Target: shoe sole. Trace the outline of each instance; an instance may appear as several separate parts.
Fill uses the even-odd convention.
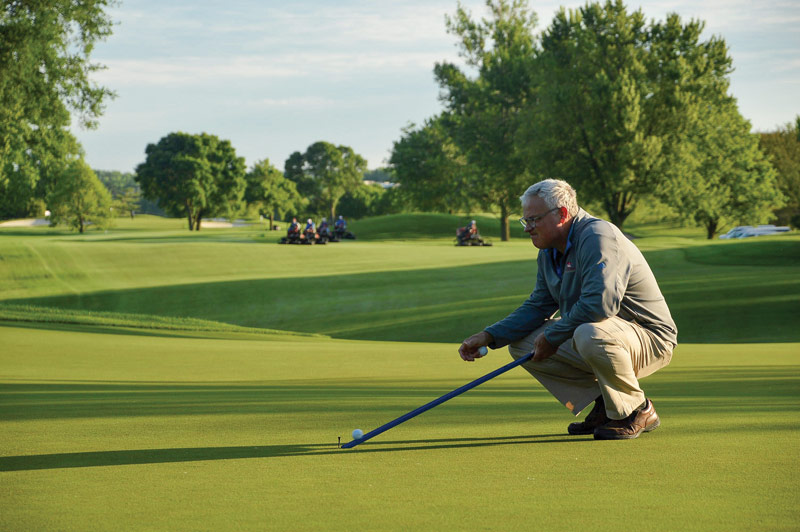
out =
[[[642,432],[650,432],[654,430],[660,426],[660,419],[656,419],[655,422],[647,426],[641,431],[631,435],[611,433],[594,432],[594,440],[621,440],[634,439],[638,437]]]

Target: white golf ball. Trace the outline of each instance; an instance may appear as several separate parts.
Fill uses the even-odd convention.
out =
[[[478,349],[478,353],[480,357],[482,357],[488,354],[488,349],[486,346],[482,346]]]
[[[354,431],[353,429],[352,435],[353,439],[361,439],[363,436],[363,431],[360,429],[355,429]]]

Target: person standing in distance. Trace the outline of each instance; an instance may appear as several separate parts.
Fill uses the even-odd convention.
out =
[[[651,400],[646,397],[639,384],[640,379],[669,364],[677,339],[677,328],[651,269],[639,249],[613,224],[590,215],[578,206],[575,190],[565,181],[548,179],[530,186],[521,198],[524,217],[520,221],[535,247],[539,249],[537,261],[538,271],[535,287],[529,298],[509,316],[464,340],[459,349],[461,359],[474,362],[482,345],[495,349],[508,345],[512,356],[517,359],[533,351],[534,357],[522,366],[576,416],[594,401],[594,406],[584,421],[570,424],[567,433],[575,435],[593,434],[595,439],[630,439],[657,428],[660,422]],[[561,316],[557,319],[549,319],[557,310]]]

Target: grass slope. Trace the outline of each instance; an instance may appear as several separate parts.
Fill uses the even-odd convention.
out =
[[[432,229],[424,241],[347,242],[325,246],[279,246],[259,240],[258,229],[211,230],[193,234],[171,230],[155,231],[148,220],[144,228],[84,236],[30,232],[0,237],[0,302],[58,308],[201,319],[241,326],[323,334],[349,339],[436,341],[454,342],[507,314],[531,293],[535,277],[535,249],[526,241],[499,243],[491,248],[456,248]],[[649,235],[636,240],[654,269],[677,322],[682,342],[800,342],[800,327],[783,327],[784,316],[800,316],[800,236],[789,235],[732,242],[708,241],[683,229],[669,228],[658,237],[651,227],[635,227],[634,232]],[[398,227],[437,227],[428,218],[447,215],[407,215],[375,220],[374,235],[402,234]]]

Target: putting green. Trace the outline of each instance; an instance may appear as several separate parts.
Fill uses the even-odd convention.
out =
[[[799,518],[794,496],[800,462],[800,445],[795,420],[800,404],[799,344],[680,345],[672,365],[644,381],[663,420],[663,427],[632,442],[596,442],[587,437],[566,437],[564,428],[573,418],[521,369],[505,374],[352,450],[337,449],[337,438],[347,441],[352,428],[370,430],[509,361],[499,350],[474,365],[459,361],[454,345],[301,338],[261,340],[226,332],[223,338],[188,338],[77,327],[58,330],[0,327],[5,347],[0,355],[3,377],[0,387],[2,510],[0,526],[3,530],[214,529],[330,530],[487,529],[530,530],[532,524],[547,530],[576,530],[591,521],[591,530],[618,530],[618,511],[645,510],[649,518],[636,525],[642,530],[697,530],[792,529]]]
[[[76,235],[47,229],[0,231],[0,510],[1,530],[420,530],[619,530],[621,522],[642,530],[796,530],[800,515],[795,499],[800,468],[800,430],[794,422],[800,409],[800,238],[788,235],[755,241],[707,242],[698,234],[667,227],[641,227],[638,243],[653,266],[677,320],[682,340],[671,365],[642,382],[662,418],[662,428],[629,442],[600,442],[564,434],[572,417],[521,368],[509,372],[349,451],[336,448],[356,428],[371,430],[510,361],[504,349],[470,365],[457,358],[456,345],[462,337],[508,311],[529,292],[535,268],[530,244],[520,241],[473,249],[454,248],[449,235],[432,235],[414,242],[395,242],[389,224],[374,222],[372,240],[319,247],[278,246],[256,228],[189,233],[170,223],[146,218],[105,234]],[[318,331],[334,338],[298,334]]]

